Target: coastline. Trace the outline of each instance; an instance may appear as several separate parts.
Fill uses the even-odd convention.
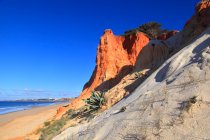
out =
[[[5,113],[2,113],[3,111],[1,112],[0,110],[0,116],[3,115],[12,113],[21,111],[30,110],[34,108],[40,107],[51,106],[59,104],[69,103],[67,102],[51,102],[47,103],[49,102],[44,102],[44,104],[40,104],[43,102],[34,102],[37,103],[41,103],[37,105],[22,106],[18,108],[19,107],[9,107],[7,111],[6,110]],[[11,108],[15,108],[16,109],[8,110]],[[17,101],[13,101],[11,102],[15,102]],[[4,108],[7,109],[7,108],[8,107]],[[24,102],[23,100],[22,102]]]
[[[37,107],[32,107],[31,109],[14,112],[9,113],[0,115],[0,139],[3,140],[7,140],[16,137],[21,137],[25,136],[30,133],[31,133],[41,126],[46,121],[53,118],[56,114],[58,108],[62,106],[68,104],[66,103],[59,103],[61,104],[56,104],[47,106]]]

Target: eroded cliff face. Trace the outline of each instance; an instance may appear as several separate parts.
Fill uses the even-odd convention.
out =
[[[122,79],[124,77],[132,71],[142,49],[144,47],[148,44],[150,40],[149,39],[145,34],[141,32],[137,32],[137,33],[124,36],[117,36],[113,34],[112,30],[108,29],[104,33],[100,39],[99,45],[98,47],[96,61],[96,65],[92,75],[89,81],[85,84],[82,92],[79,97],[71,101],[68,107],[62,107],[58,109],[57,113],[56,118],[60,118],[68,109],[73,108],[78,108],[84,105],[84,101],[81,99],[85,99],[88,98],[93,90],[99,90],[103,91],[111,89],[113,87],[119,83]]]
[[[108,101],[106,106],[110,107],[120,100],[124,97],[131,93],[137,86],[141,82],[145,79],[145,71],[147,71],[147,75],[157,68],[161,64],[168,58],[169,52],[168,47],[164,43],[164,41],[156,40],[150,40],[144,33],[140,32],[124,36],[115,36],[111,30],[105,30],[104,34],[100,39],[100,41],[97,52],[96,62],[96,66],[92,75],[89,81],[85,85],[82,92],[79,97],[72,101],[67,108],[63,107],[59,109],[57,114],[58,118],[67,110],[70,108],[78,108],[84,106],[84,101],[81,99],[86,99],[91,95],[91,91],[96,90],[103,91],[110,90],[106,94],[106,100]],[[143,77],[129,87],[128,85],[135,81],[136,74],[141,74],[143,73]],[[162,38],[163,40],[172,36],[176,34],[176,31],[172,31],[167,33],[166,37]],[[132,78],[134,80],[128,80]],[[118,90],[122,88],[124,90]]]
[[[92,90],[108,90],[118,83],[124,76],[128,74],[132,71],[135,64],[138,56],[143,47],[147,45],[149,41],[149,39],[144,33],[138,32],[137,33],[125,36],[115,36],[111,30],[105,30],[104,35],[101,37],[97,52],[96,66],[94,71],[89,81],[85,85],[82,93],[80,97],[83,98],[89,97]]]
[[[100,44],[98,48],[97,59],[97,64],[93,74],[90,80],[86,85],[83,92],[79,98],[87,98],[92,90],[100,90],[102,91],[107,89],[110,90],[106,92],[106,98],[105,96],[107,102],[105,106],[109,108],[115,104],[123,98],[128,95],[149,75],[155,70],[168,58],[169,54],[169,49],[164,43],[164,41],[160,40],[149,40],[143,33],[139,32],[124,37],[120,36],[114,36],[111,30],[107,30],[101,38]],[[176,31],[168,32],[165,39],[170,37],[176,34]],[[116,46],[115,48],[111,46]]]
[[[142,81],[164,62],[168,57],[169,53],[169,49],[166,45],[163,40],[171,37],[178,33],[175,31],[171,31],[167,33],[162,36],[161,40],[150,40],[145,34],[141,32],[137,32],[129,35],[123,36],[117,36],[113,34],[112,30],[108,29],[104,33],[100,39],[100,42],[98,47],[96,61],[96,65],[92,75],[89,81],[85,84],[82,92],[79,97],[78,97],[71,102],[68,107],[62,107],[58,109],[57,113],[56,118],[60,118],[67,110],[72,109],[76,109],[86,105],[82,99],[88,98],[93,90],[104,91],[108,91],[106,94],[106,98],[107,102],[106,107],[110,107],[132,92]],[[138,81],[135,76],[140,74],[141,79],[138,75]]]
[[[183,30],[183,38],[186,40],[182,40],[182,45],[188,43],[192,40],[198,35],[202,33],[207,27],[210,27],[210,1],[208,0],[202,0],[201,2],[196,5],[195,9],[195,13],[186,23]]]
[[[106,102],[105,106],[108,108],[112,107],[115,104],[121,100],[125,97],[132,93],[143,81],[151,74],[163,63],[168,59],[169,55],[169,48],[165,45],[163,41],[159,40],[150,40],[150,41],[140,52],[137,58],[133,71],[123,78],[117,85],[112,88],[105,94]]]

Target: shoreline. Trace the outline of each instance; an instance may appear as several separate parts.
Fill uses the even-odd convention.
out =
[[[0,115],[0,139],[3,140],[7,140],[16,137],[22,137],[27,135],[31,133],[41,126],[44,122],[49,120],[50,119],[54,119],[52,118],[56,115],[57,111],[58,108],[67,104],[68,103],[60,103],[58,104],[51,105],[45,106],[36,106],[26,110],[23,110]]]
[[[59,104],[62,105],[66,103],[67,104],[70,102],[52,102],[51,104],[40,106],[33,106],[19,110],[11,111],[12,112],[7,112],[3,114],[0,113],[0,116],[12,113],[23,111],[30,110],[34,108],[37,108],[50,106],[59,105]],[[40,103],[42,103],[41,101]],[[23,107],[25,107],[24,105]],[[45,103],[46,103],[46,102],[45,101]],[[50,103],[50,102],[49,101],[49,103]]]

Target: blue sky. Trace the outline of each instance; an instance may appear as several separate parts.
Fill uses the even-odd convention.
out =
[[[89,80],[95,65],[96,51],[99,39],[105,29],[111,28],[115,34],[121,34],[125,31],[137,27],[142,24],[151,21],[156,21],[162,23],[163,27],[169,29],[176,29],[181,30],[184,24],[193,14],[195,5],[199,0],[136,0],[47,0],[0,0],[0,99],[32,98],[53,97],[66,97],[75,96],[79,94],[84,84]]]

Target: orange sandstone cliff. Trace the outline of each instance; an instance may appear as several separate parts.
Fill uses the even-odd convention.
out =
[[[134,69],[137,70],[136,65],[140,65],[139,68],[148,68],[152,65],[155,66],[157,60],[159,63],[159,59],[165,60],[168,54],[167,52],[167,48],[164,44],[155,42],[155,46],[151,46],[149,37],[145,34],[141,32],[137,31],[137,32],[121,36],[114,35],[113,31],[109,29],[104,31],[104,33],[100,39],[97,52],[96,61],[96,65],[92,75],[89,81],[85,84],[82,92],[79,97],[73,100],[68,107],[62,107],[57,110],[57,118],[61,117],[64,112],[71,108],[78,108],[84,105],[83,99],[88,98],[93,90],[105,91],[109,90],[118,84],[127,74],[131,73]],[[159,37],[160,40],[165,40],[177,33],[177,31],[171,31],[166,33]],[[164,52],[164,54],[160,54],[159,52]],[[163,45],[165,47],[159,47]],[[162,56],[157,58],[156,56]]]
[[[57,110],[58,118],[67,110],[71,108],[78,108],[84,105],[84,102],[81,100],[87,98],[91,95],[91,91],[96,90],[104,91],[109,90],[119,83],[124,77],[135,69],[136,71],[136,64],[142,66],[138,68],[146,67],[158,60],[153,60],[157,57],[152,57],[155,58],[150,61],[151,55],[157,56],[155,55],[160,51],[155,50],[151,51],[150,47],[148,47],[150,39],[147,35],[141,32],[137,32],[122,36],[117,36],[113,34],[112,30],[108,29],[104,33],[100,39],[98,47],[96,61],[96,65],[92,75],[89,81],[85,84],[82,92],[79,97],[75,99],[70,103],[69,107],[62,107]],[[178,31],[171,31],[159,37],[159,39],[164,40],[176,34]],[[163,46],[163,44],[158,43],[157,45],[155,42],[155,47],[151,47],[156,49],[156,46]],[[164,47],[163,50],[167,50],[168,49]],[[165,54],[160,56],[166,57]],[[138,60],[140,57],[142,61]],[[144,50],[143,53],[140,51]],[[144,49],[142,48],[147,47]]]
[[[125,36],[115,36],[111,30],[105,30],[104,35],[101,37],[97,52],[96,66],[92,75],[90,79],[85,85],[83,91],[80,96],[80,98],[85,98],[89,97],[92,90],[108,90],[117,84],[124,76],[128,74],[132,71],[135,64],[138,56],[143,47],[147,45],[149,41],[149,39],[144,33],[138,32],[137,33]]]
[[[92,75],[89,81],[85,84],[82,92],[79,97],[75,99],[70,103],[69,107],[62,107],[57,110],[57,116],[55,117],[61,117],[62,113],[69,109],[70,108],[78,108],[85,104],[82,100],[83,99],[87,98],[91,95],[91,91],[96,90],[100,90],[102,91],[111,89],[113,87],[120,82],[121,79],[132,71],[136,62],[138,56],[143,47],[145,47],[149,42],[149,38],[144,33],[140,32],[136,32],[136,33],[124,36],[117,36],[113,34],[112,30],[108,29],[104,33],[100,39],[99,45],[98,47],[96,61],[96,65]]]

